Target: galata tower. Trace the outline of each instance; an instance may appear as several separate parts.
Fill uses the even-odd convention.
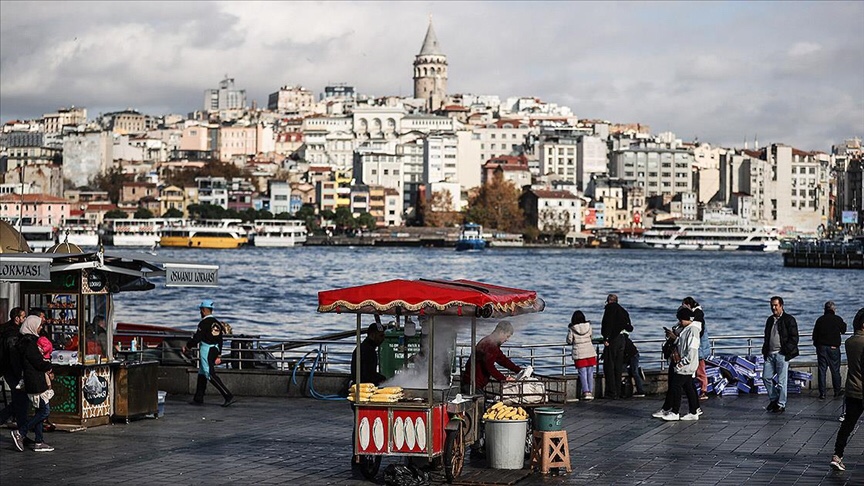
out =
[[[426,109],[430,112],[441,108],[445,100],[447,89],[448,68],[446,55],[441,52],[438,40],[434,30],[430,16],[429,24],[421,50],[415,57],[414,63],[414,97],[426,100]]]

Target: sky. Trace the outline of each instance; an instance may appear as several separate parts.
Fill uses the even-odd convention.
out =
[[[449,62],[448,93],[508,96],[530,96],[571,108],[576,117],[649,125],[653,133],[672,131],[681,139],[734,147],[784,143],[802,150],[830,151],[831,146],[864,134],[864,2],[793,1],[733,2],[517,2],[298,2],[137,2],[1,1],[0,6],[0,121],[35,118],[71,105],[87,108],[90,120],[103,113],[130,108],[152,115],[185,114],[203,108],[204,89],[216,88],[226,74],[247,92],[248,102],[266,106],[268,95],[284,85],[301,85],[319,95],[327,84],[345,83],[370,96],[413,94],[413,58],[419,51],[431,16],[441,49]]]

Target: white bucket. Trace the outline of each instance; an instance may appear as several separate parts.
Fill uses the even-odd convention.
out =
[[[526,437],[527,433],[527,420],[485,420],[485,445],[487,462],[490,468],[497,469],[522,469],[524,466]]]
[[[158,398],[157,399],[157,417],[163,417],[164,415],[165,400],[168,392],[162,391],[157,391]]]

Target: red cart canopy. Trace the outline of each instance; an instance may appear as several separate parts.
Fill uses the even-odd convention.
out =
[[[323,313],[327,312],[369,314],[410,315],[452,315],[502,318],[503,317],[542,311],[546,304],[534,291],[511,288],[466,280],[445,281],[437,280],[410,280],[398,279],[378,283],[318,292],[318,311]]]

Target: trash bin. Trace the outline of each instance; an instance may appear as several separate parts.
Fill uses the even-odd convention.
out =
[[[167,395],[167,391],[158,391],[157,408],[157,413],[156,417],[159,418],[163,417],[164,415],[165,400]]]
[[[527,432],[527,420],[485,420],[485,438],[486,456],[489,467],[495,469],[520,469],[524,468],[525,447]]]
[[[534,429],[538,431],[558,431],[562,430],[563,409],[551,407],[536,408],[534,412],[535,416]]]

